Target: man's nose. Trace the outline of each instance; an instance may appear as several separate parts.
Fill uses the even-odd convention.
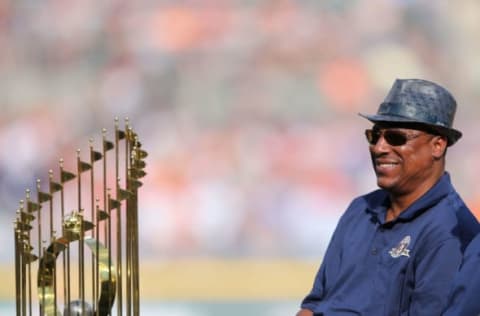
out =
[[[391,147],[385,139],[382,133],[375,144],[370,146],[371,150],[374,152],[383,152],[388,151]]]

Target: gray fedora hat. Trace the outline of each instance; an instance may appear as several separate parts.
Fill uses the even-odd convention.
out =
[[[379,122],[392,123],[418,124],[448,138],[448,146],[453,145],[463,134],[459,131],[452,128],[454,118],[456,110],[456,102],[452,95],[446,89],[435,83],[429,81],[418,79],[396,79],[392,87],[383,103],[381,103],[376,114],[370,115],[359,113],[359,115],[375,123]]]

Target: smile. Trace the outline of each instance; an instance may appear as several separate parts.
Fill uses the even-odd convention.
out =
[[[377,171],[385,171],[390,170],[398,166],[398,163],[392,162],[376,162],[375,164]]]

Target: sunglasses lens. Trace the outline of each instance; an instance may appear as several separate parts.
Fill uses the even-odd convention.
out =
[[[404,145],[407,141],[407,136],[404,134],[399,132],[391,131],[385,131],[384,133],[384,137],[388,144],[389,144],[393,146],[399,146]]]
[[[379,138],[383,135],[384,138],[387,143],[392,146],[399,146],[404,145],[407,141],[408,140],[406,135],[400,132],[387,130],[382,133],[382,131],[369,129],[365,131],[365,133],[366,137],[369,144],[374,145],[378,142]]]
[[[379,138],[380,134],[378,131],[375,131],[371,129],[366,129],[365,132],[366,137],[369,144],[374,145],[376,144]]]

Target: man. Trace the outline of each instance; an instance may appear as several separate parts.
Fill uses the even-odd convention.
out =
[[[461,267],[454,280],[453,290],[452,290],[447,310],[441,315],[446,316],[476,316],[480,315],[480,301],[479,297],[480,293],[480,234],[478,234],[468,246],[464,255],[464,260]]]
[[[435,83],[419,79],[395,80],[387,98],[380,106],[376,115],[359,114],[374,123],[373,128],[365,131],[379,190],[354,199],[338,223],[311,291],[304,299],[296,316],[319,315],[331,316],[362,315],[372,316],[379,315],[440,315],[445,306],[452,280],[460,264],[463,252],[467,244],[480,229],[479,224],[452,186],[449,175],[445,170],[445,158],[447,147],[453,145],[463,134],[452,127],[457,104],[449,92]]]

